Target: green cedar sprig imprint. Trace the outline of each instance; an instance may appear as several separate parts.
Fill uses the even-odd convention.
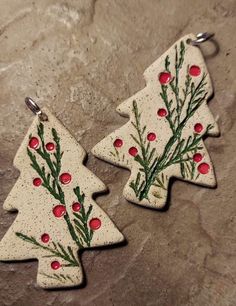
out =
[[[73,214],[75,217],[74,222],[76,231],[78,232],[81,237],[81,243],[83,246],[84,242],[89,247],[93,236],[93,230],[88,228],[88,220],[92,211],[92,205],[90,205],[87,211],[85,209],[83,203],[84,205],[84,194],[80,192],[80,187],[76,187],[74,190],[75,195],[76,195],[78,200],[81,205],[81,208],[79,212],[74,212]]]
[[[37,127],[37,132],[41,142],[41,146],[35,150],[36,154],[35,154],[27,147],[27,153],[31,162],[31,166],[36,172],[42,180],[42,185],[61,205],[66,205],[65,196],[59,179],[62,163],[63,152],[61,150],[60,139],[57,132],[53,127],[51,131],[53,139],[56,145],[56,150],[52,155],[47,152],[45,148],[44,131],[44,126],[41,122]],[[84,204],[85,195],[80,191],[80,187],[78,186],[73,190],[76,196],[81,205],[80,211],[73,214],[75,218],[72,221],[68,213],[63,216],[72,239],[81,250],[86,246],[90,247],[93,236],[93,230],[88,227],[88,220],[91,214],[93,208],[90,204],[86,212]],[[24,235],[24,233],[16,232],[16,236],[21,239],[32,244],[37,248],[41,248],[50,254],[43,257],[57,257],[61,258],[66,262],[63,266],[79,266],[79,263],[76,258],[71,247],[70,246],[64,247],[61,243],[52,241],[50,245],[46,246],[37,241],[36,237]],[[66,275],[57,276],[54,277],[62,281],[66,279]],[[47,168],[39,163],[40,158],[46,162]]]
[[[29,243],[33,244],[36,248],[40,248],[47,251],[51,253],[50,255],[46,255],[42,257],[59,257],[63,259],[68,263],[63,265],[61,266],[79,266],[79,263],[74,255],[71,247],[67,245],[67,250],[59,243],[51,242],[52,245],[47,246],[40,243],[32,236],[28,236],[23,234],[19,232],[16,232],[16,236]]]
[[[208,94],[206,90],[206,73],[203,74],[198,84],[196,86],[188,72],[189,67],[187,67],[185,86],[181,95],[179,89],[179,73],[183,66],[185,51],[185,45],[181,41],[179,51],[177,46],[175,46],[175,73],[172,79],[168,85],[161,85],[161,89],[160,96],[164,103],[168,113],[166,117],[172,134],[168,140],[161,155],[157,156],[155,148],[151,148],[150,142],[147,143],[144,135],[146,130],[146,125],[141,126],[141,114],[138,109],[136,101],[133,101],[133,106],[132,110],[135,118],[134,122],[131,122],[136,131],[136,135],[132,134],[130,135],[140,148],[141,154],[139,154],[133,159],[140,165],[136,179],[131,182],[130,186],[139,200],[148,199],[148,194],[151,186],[155,185],[166,190],[166,186],[163,183],[162,171],[168,167],[179,163],[182,177],[193,179],[195,175],[196,164],[191,160],[191,155],[203,147],[199,146],[202,139],[213,127],[210,123],[203,134],[199,135],[194,133],[186,139],[182,137],[182,133],[184,128],[188,122],[204,102]],[[165,70],[170,73],[170,60],[168,55],[165,59]],[[174,97],[170,101],[169,96]]]

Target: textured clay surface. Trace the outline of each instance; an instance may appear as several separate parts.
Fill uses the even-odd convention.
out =
[[[121,117],[114,111],[120,103],[144,87],[143,71],[160,56],[180,37],[191,32],[214,31],[219,46],[207,43],[202,48],[215,90],[215,96],[209,104],[210,108],[220,127],[221,134],[220,138],[209,138],[205,142],[215,168],[218,184],[217,189],[209,189],[177,181],[172,185],[168,211],[160,212],[130,204],[121,196],[123,188],[129,177],[128,171],[105,163],[89,155],[87,166],[110,187],[110,193],[97,197],[96,201],[112,219],[126,237],[128,245],[82,252],[82,260],[87,278],[85,285],[79,289],[45,291],[35,285],[37,262],[0,263],[0,305],[39,306],[50,305],[91,306],[96,305],[103,306],[155,306],[203,305],[234,306],[236,299],[236,202],[235,122],[236,118],[235,98],[236,90],[235,78],[236,56],[235,26],[236,5],[234,0],[189,1],[185,0],[122,0],[118,1],[104,0],[81,0],[67,1],[45,0],[37,1],[1,0],[0,21],[0,102],[1,110],[0,133],[1,148],[0,168],[1,204],[5,199],[20,174],[12,166],[14,156],[32,121],[32,116],[23,103],[27,95],[39,100],[41,106],[48,106],[88,151],[101,139],[125,123],[127,119]],[[17,215],[5,211],[0,205],[0,223],[1,239]]]

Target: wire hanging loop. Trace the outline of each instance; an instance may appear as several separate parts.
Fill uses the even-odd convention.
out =
[[[26,97],[25,100],[25,102],[27,106],[34,114],[38,116],[41,121],[46,121],[48,120],[48,116],[44,113],[42,112],[40,108],[37,104],[32,98],[28,97]]]
[[[196,35],[196,39],[194,40],[190,39],[189,38],[188,43],[194,46],[197,46],[206,41],[210,39],[214,36],[214,33],[211,33],[205,32],[203,33],[199,33]]]

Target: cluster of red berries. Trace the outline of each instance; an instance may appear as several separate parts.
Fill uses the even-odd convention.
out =
[[[197,170],[198,168],[198,172],[202,174],[207,174],[209,172],[210,168],[209,164],[204,162],[200,164],[199,163]],[[202,154],[200,153],[195,153],[193,156],[193,161],[197,163],[201,162],[203,158]]]
[[[56,205],[53,209],[53,213],[56,218],[59,218],[65,215],[66,213],[66,209],[65,205],[63,205],[59,204],[61,205]],[[92,218],[89,222],[89,227],[93,230],[98,230],[101,226],[101,220],[98,218]],[[78,202],[76,202],[72,204],[72,210],[75,212],[79,212],[81,208],[81,204]],[[50,237],[48,233],[44,233],[41,237],[41,241],[44,243],[48,243],[50,241]],[[51,262],[51,268],[55,270],[59,269],[61,267],[61,263],[58,261],[55,261]]]
[[[55,217],[59,218],[66,214],[66,209],[64,205],[58,205],[53,208],[53,213]],[[101,220],[98,218],[92,218],[89,222],[89,227],[93,230],[98,230],[101,226]],[[41,235],[41,240],[43,243],[47,243],[50,241],[50,237],[48,233],[45,233]],[[51,268],[55,270],[59,269],[61,267],[61,263],[58,261],[55,261],[51,262]],[[75,203],[73,203],[72,207],[73,211],[78,212],[81,208],[81,204],[77,202]]]
[[[117,149],[122,147],[123,145],[123,140],[118,138],[114,141],[114,143],[113,144],[116,149],[117,147]],[[138,153],[138,149],[135,147],[130,147],[128,151],[128,153],[132,156],[136,157]],[[151,142],[151,141],[155,141],[157,136],[156,135],[154,132],[150,132],[147,136],[147,140]]]
[[[198,167],[198,169],[199,173],[203,174],[207,174],[209,172],[210,168],[209,164],[205,163],[201,163]],[[200,123],[196,123],[194,126],[194,132],[198,134],[200,134],[203,130],[203,125]],[[114,141],[113,146],[118,149],[121,148],[123,145],[123,140],[118,138]],[[134,157],[137,156],[138,152],[138,149],[135,147],[130,147],[128,151],[129,154]],[[193,160],[197,163],[199,163],[203,158],[203,157],[200,153],[196,153],[195,155],[194,153]],[[153,141],[156,140],[156,134],[152,132],[150,132],[147,136],[147,140],[149,141]]]
[[[59,204],[54,207],[52,211],[54,216],[57,218],[61,218],[63,216],[67,213],[65,205]],[[101,220],[98,218],[94,218],[90,220],[89,225],[89,226],[92,230],[96,230],[100,228],[101,226]],[[74,212],[78,212],[81,210],[82,204],[78,202],[74,202],[72,205],[72,209]]]
[[[28,144],[31,149],[35,149],[35,150],[39,147],[40,143],[39,139],[36,137],[31,137],[30,141],[29,139],[29,144]],[[45,146],[47,150],[47,151],[51,152],[54,151],[55,148],[55,144],[52,142],[48,142]]]
[[[39,148],[40,142],[38,138],[36,137],[31,137],[28,144],[29,148],[33,149],[35,150]],[[49,152],[53,152],[55,149],[55,144],[52,142],[48,142],[45,146],[46,150]],[[33,179],[33,184],[34,186],[39,187],[42,183],[42,179],[37,177]]]
[[[36,150],[39,147],[40,143],[39,139],[36,137],[31,137],[28,144],[29,148]],[[62,173],[59,178],[60,182],[65,185],[70,183],[72,178],[70,174],[68,173]],[[46,150],[51,153],[52,152],[54,151],[56,146],[55,145],[53,142],[48,142],[45,146]],[[42,179],[37,177],[33,179],[33,185],[37,187],[39,187],[42,183]]]
[[[169,83],[173,78],[170,72],[164,71],[166,72],[161,72],[159,75],[159,81],[161,85],[165,85]],[[189,73],[190,76],[194,77],[198,77],[201,73],[201,69],[200,67],[196,65],[192,65],[189,69],[188,73]]]

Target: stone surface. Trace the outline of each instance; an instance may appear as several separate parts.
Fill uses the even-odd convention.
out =
[[[119,104],[144,86],[143,71],[183,34],[214,30],[219,47],[216,53],[213,44],[208,43],[202,46],[215,89],[215,96],[210,103],[210,107],[220,126],[221,134],[220,138],[210,138],[205,142],[215,167],[218,184],[218,189],[204,188],[176,181],[172,186],[169,209],[163,213],[128,204],[120,194],[129,176],[128,172],[98,160],[90,154],[87,166],[110,187],[110,193],[96,198],[97,202],[109,215],[127,238],[127,246],[85,252],[81,255],[87,278],[86,286],[79,289],[48,291],[38,288],[35,284],[37,265],[36,261],[21,263],[0,263],[0,300],[2,305],[74,305],[82,306],[100,305],[133,306],[205,305],[234,306],[236,298],[236,236],[235,139],[236,133],[235,88],[236,56],[235,24],[236,6],[234,0],[191,1],[183,0],[176,1],[138,0],[119,1],[103,0],[77,0],[67,1],[45,0],[37,1],[1,0],[0,21],[0,97],[1,113],[0,132],[1,148],[0,152],[1,202],[5,200],[19,174],[12,166],[14,156],[32,120],[32,116],[23,103],[24,97],[28,95],[38,100],[42,106],[48,106],[62,121],[88,151],[103,137],[125,123],[127,119],[121,117],[114,111]],[[0,206],[0,222],[1,238],[16,216],[4,211]]]

